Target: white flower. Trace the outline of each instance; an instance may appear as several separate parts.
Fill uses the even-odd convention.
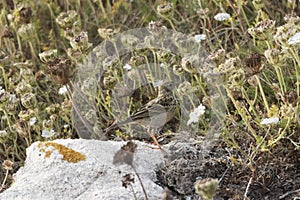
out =
[[[127,63],[124,67],[123,65],[123,69],[130,70],[132,69],[132,66],[128,64]]]
[[[55,131],[52,129],[49,130],[51,131],[47,130],[42,130],[42,135],[41,136],[45,138],[49,138],[55,134]]]
[[[188,119],[187,125],[190,125],[192,123],[197,123],[199,121],[199,117],[203,115],[205,112],[205,105],[204,107],[201,103],[195,110],[194,108],[194,111],[189,114],[189,121]]]
[[[194,36],[195,41],[198,43],[205,40],[206,39],[206,35],[204,34],[198,34]]]
[[[4,136],[7,135],[7,131],[5,130],[0,130],[0,136]]]
[[[260,124],[263,125],[275,124],[279,122],[279,118],[278,117],[274,117],[272,118],[266,118],[262,120]]]
[[[298,33],[295,33],[292,37],[288,39],[288,44],[293,45],[300,43],[300,32],[296,32]]]
[[[156,87],[157,87],[163,84],[165,82],[163,80],[160,80],[153,82],[153,86]]]
[[[13,15],[12,14],[8,14],[7,17],[8,21],[12,21],[13,19]]]
[[[18,102],[18,100],[15,94],[10,94],[9,99],[10,102],[13,103],[14,103]]]
[[[30,118],[29,122],[30,126],[32,126],[36,123],[37,119],[36,117],[31,117],[33,118]]]
[[[61,95],[66,93],[67,91],[67,87],[65,85],[60,88],[59,89],[58,93],[61,94]]]
[[[164,68],[165,66],[165,64],[164,63],[160,63],[160,67]]]
[[[214,16],[214,19],[218,21],[223,21],[227,20],[231,17],[230,14],[226,13],[218,13],[218,14]]]
[[[1,86],[0,88],[0,95],[5,93],[5,88],[4,90]]]

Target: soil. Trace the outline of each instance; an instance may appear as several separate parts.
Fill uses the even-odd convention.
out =
[[[200,143],[189,144],[176,142],[169,146],[169,154],[165,156],[165,162],[158,167],[157,171],[158,183],[164,187],[167,187],[171,192],[174,199],[202,199],[195,194],[194,183],[196,180],[208,178],[217,178],[219,182],[218,188],[214,200],[225,200],[229,199],[236,200],[241,199],[250,200],[273,200],[277,199],[290,200],[300,199],[300,154],[299,150],[295,150],[293,145],[288,141],[284,141],[270,152],[264,152],[254,158],[251,165],[238,151],[228,148],[223,142],[216,142],[209,152],[205,152]]]

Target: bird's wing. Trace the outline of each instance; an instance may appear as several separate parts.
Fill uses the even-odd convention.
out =
[[[152,116],[158,115],[166,112],[166,111],[163,105],[157,104],[153,104],[156,102],[150,102],[148,103],[139,109],[134,113],[132,114],[131,118],[133,121],[138,120],[142,120],[146,118],[150,118]]]

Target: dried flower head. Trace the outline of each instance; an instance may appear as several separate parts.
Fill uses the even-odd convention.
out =
[[[210,107],[211,105],[211,101],[210,97],[204,96],[202,99],[202,104],[207,107]]]
[[[7,102],[9,100],[10,94],[4,89],[2,89],[1,85],[0,87],[0,104]]]
[[[121,41],[122,45],[129,47],[135,47],[142,41],[139,38],[131,34],[125,34],[123,35],[122,33],[121,37]]]
[[[291,104],[284,104],[280,106],[279,112],[278,116],[279,115],[283,122],[287,120],[288,119],[294,118],[295,117],[295,113],[297,115],[295,112],[295,107]]]
[[[98,30],[97,30],[100,37],[104,38],[102,39],[107,39],[112,38],[115,34],[119,33],[119,30],[118,29],[104,28],[98,28]]]
[[[255,76],[251,76],[247,78],[247,81],[250,86],[254,87],[258,86],[258,82]]]
[[[31,109],[35,108],[35,107],[37,104],[36,94],[30,93],[26,93],[22,95],[21,98],[21,102],[24,107],[28,109],[30,109],[31,107]]]
[[[174,74],[179,76],[183,74],[185,70],[183,69],[181,65],[179,65],[175,64],[174,66],[173,64],[173,70]]]
[[[21,138],[26,138],[29,134],[29,130],[30,132],[29,128],[28,123],[27,121],[19,120],[18,120],[14,126],[14,128],[18,134]]]
[[[224,80],[224,81],[228,81],[229,79],[233,80],[232,75],[237,74],[243,73],[245,72],[242,70],[238,73],[237,72],[237,70],[241,69],[242,63],[241,65],[241,61],[239,57],[232,57],[234,58],[230,58],[226,60],[225,59],[225,63],[220,64],[217,70],[222,76]]]
[[[271,49],[269,49],[264,52],[264,54],[268,62],[269,63],[273,65],[278,65],[280,62],[281,61],[280,50],[279,50],[275,48]]]
[[[32,41],[33,37],[35,34],[35,29],[34,25],[30,23],[31,24],[24,24],[18,29],[17,34],[25,41]]]
[[[58,54],[57,49],[50,49],[50,50],[42,52],[43,53],[39,53],[39,57],[42,62],[47,63],[51,63],[55,61],[58,57]]]
[[[241,85],[235,84],[230,84],[228,87],[228,89],[230,93],[233,98],[233,99],[238,100],[244,99],[243,98],[242,88]]]
[[[128,71],[126,75],[128,76],[128,78],[134,81],[135,80],[146,80],[145,75],[146,74],[142,74],[141,76],[140,70],[135,68],[133,69],[132,69],[129,71]],[[121,91],[125,90],[123,91],[128,91],[132,90],[128,88],[125,88]],[[122,93],[123,95],[123,92],[119,92]],[[128,93],[126,92],[125,92],[126,94]]]
[[[240,68],[235,70],[234,70],[232,74],[230,75],[228,79],[228,83],[232,86],[239,86],[243,85],[244,82],[246,77],[245,72],[242,68]]]
[[[125,174],[122,178],[122,187],[126,188],[133,183],[134,183],[134,177],[130,177],[132,176],[129,174]]]
[[[7,25],[5,26],[4,27],[1,33],[1,37],[4,38],[13,38],[14,37],[13,33],[12,33]]]
[[[267,115],[270,119],[271,118],[278,117],[279,115],[279,109],[277,105],[273,104],[272,104],[269,109]]]
[[[276,32],[274,36],[275,41],[278,45],[285,46],[289,46],[295,44],[297,41],[297,35],[294,37],[293,37],[296,33],[300,31],[300,25],[290,24],[291,23],[287,23],[283,25],[278,27],[277,28]],[[288,44],[288,40],[290,42],[291,44]]]
[[[65,85],[66,84],[70,81],[72,73],[71,66],[71,61],[68,59],[64,57],[60,57],[62,58],[57,58],[54,62],[50,63],[49,64],[47,70],[46,68],[46,73],[52,78],[54,82],[61,85]]]
[[[230,69],[234,68],[236,69],[241,68],[242,64],[242,63],[239,57],[231,57],[226,60],[224,65],[225,69]]]
[[[34,80],[31,78],[35,76],[34,75],[32,69],[21,69],[20,72],[20,74],[22,78],[30,83],[34,83]]]
[[[67,112],[67,113],[71,111],[72,107],[72,101],[67,99],[68,98],[64,99],[64,100],[61,104],[61,111],[66,112]]]
[[[298,95],[296,91],[292,90],[287,92],[284,94],[284,99],[283,99],[286,104],[291,104],[294,108],[297,104],[298,102]]]
[[[196,181],[195,186],[196,193],[202,196],[203,199],[208,200],[212,200],[216,193],[218,187],[218,183],[219,183],[218,179],[207,178],[207,179],[200,180]]]
[[[36,114],[36,111],[31,109],[28,109],[20,111],[18,115],[21,120],[23,121],[27,121],[31,118]]]
[[[16,88],[15,89],[16,93],[20,95],[27,93],[31,93],[33,90],[32,86],[25,81],[24,80],[20,82],[19,82]]]
[[[122,164],[124,163],[128,165],[132,165],[133,163],[133,158],[135,151],[138,145],[131,141],[130,141],[121,147],[121,149],[116,152],[113,159],[113,164]]]
[[[27,60],[23,62],[17,62],[13,64],[13,66],[19,69],[31,69],[33,72],[34,66],[32,62],[32,60]]]
[[[84,115],[85,118],[87,122],[91,123],[92,125],[97,117],[97,112],[95,110],[91,109],[89,109]]]
[[[92,89],[96,88],[97,82],[97,80],[93,77],[89,77],[85,79],[82,83],[81,87],[80,88],[80,92],[81,90],[84,94],[91,95],[95,94],[95,91]]]
[[[142,65],[146,63],[145,57],[140,55],[135,55],[131,57],[129,61],[129,64],[132,66],[136,67]]]
[[[259,22],[254,26],[256,27],[250,28],[248,29],[248,33],[253,36],[253,37],[257,39],[264,40],[268,39],[273,36],[272,35],[275,29],[275,23],[277,23],[273,20],[264,20]]]
[[[284,18],[284,20],[288,23],[295,24],[293,25],[297,24],[297,26],[300,22],[300,17],[295,15],[295,13],[291,13],[293,14],[287,14]]]
[[[6,130],[0,130],[0,137],[3,137],[7,135],[8,134]]]
[[[160,62],[165,62],[169,60],[175,55],[170,52],[163,50],[157,50],[156,53],[158,58]]]
[[[243,61],[244,70],[245,70],[247,76],[252,76],[259,73],[263,70],[264,66],[262,62],[264,60],[264,56],[261,54],[256,53],[252,53],[244,58]]]
[[[81,31],[83,32],[81,32],[70,40],[70,43],[71,45],[74,50],[78,50],[85,53],[92,47],[92,44],[88,42],[88,37],[87,32]]]
[[[108,75],[104,77],[103,81],[104,87],[110,89],[114,88],[114,87],[118,80],[115,76],[111,75]]]
[[[173,7],[173,3],[165,3],[167,4],[158,5],[157,7],[157,11],[160,15],[164,16],[168,16],[172,13]]]
[[[253,0],[252,3],[255,9],[257,10],[261,10],[265,5],[265,0]]]
[[[77,19],[77,12],[73,10],[68,10],[70,11],[60,13],[58,17],[56,19],[57,24],[63,28],[65,29],[68,28],[72,28],[72,27],[74,23]]]
[[[208,56],[207,59],[209,61],[211,61],[215,62],[218,66],[222,61],[223,63],[223,61],[225,57],[225,50],[223,49],[218,49],[218,50]]]
[[[194,74],[197,72],[196,66],[197,64],[198,59],[197,56],[193,55],[194,56],[186,56],[181,59],[181,65],[184,70],[189,73]]]
[[[208,9],[210,8],[206,8],[204,9],[199,9],[197,12],[198,15],[203,19],[207,18],[210,10]]]
[[[225,63],[220,64],[217,70],[220,74],[223,80],[223,81],[232,86],[239,86],[243,84],[245,80],[245,72],[243,68],[241,68],[242,65],[239,57],[234,57],[226,60]]]
[[[14,21],[16,23],[20,23],[25,24],[30,22],[32,15],[32,11],[31,9],[27,4],[23,3],[19,3],[17,6],[17,7],[14,11],[12,15],[13,15]]]
[[[147,29],[152,33],[154,33],[158,31],[158,30],[167,29],[160,21],[151,21],[148,25]]]
[[[60,105],[57,103],[53,103],[55,104],[52,104],[46,107],[45,110],[47,114],[51,115],[59,112],[60,108]]]
[[[19,106],[20,99],[15,96],[17,95],[13,94],[10,94],[8,102],[5,106],[5,110],[9,113],[7,114],[14,115],[15,115],[17,107]]]
[[[42,125],[43,129],[50,130],[53,126],[53,122],[51,120],[47,120],[45,118],[42,122]]]
[[[9,55],[7,53],[2,50],[0,50],[0,63],[4,63],[7,59],[8,61]]]
[[[12,161],[8,160],[4,160],[4,162],[2,164],[3,168],[7,170],[13,170],[13,167],[14,163]]]
[[[182,96],[183,95],[189,95],[190,92],[193,92],[193,88],[190,82],[186,81],[185,81],[181,83],[180,83],[177,89],[178,94]]]

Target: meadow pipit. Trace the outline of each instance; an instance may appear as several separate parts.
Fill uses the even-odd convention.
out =
[[[170,88],[166,87],[171,83],[163,84],[158,87],[158,93],[157,97],[151,100],[140,108],[134,113],[126,119],[122,121],[118,122],[114,122],[112,125],[105,129],[106,134],[113,129],[125,124],[138,124],[146,128],[148,133],[154,141],[156,145],[160,148],[160,146],[157,140],[152,131],[157,131],[165,125],[169,121],[173,118],[176,112],[176,108],[178,107],[178,103],[172,92]]]

